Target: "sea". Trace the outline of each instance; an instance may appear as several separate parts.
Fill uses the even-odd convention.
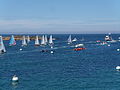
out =
[[[106,44],[107,45],[102,45],[97,42],[98,40],[103,41],[106,34],[71,34],[72,38],[77,38],[77,41],[69,45],[67,44],[67,40],[69,36],[69,34],[53,34],[54,39],[55,37],[53,48],[50,48],[50,46],[35,46],[34,44],[35,40],[31,40],[29,44],[26,46],[21,46],[21,41],[20,40],[16,41],[16,46],[9,46],[9,41],[4,41],[4,44],[7,52],[3,54],[0,54],[0,90],[120,90],[120,71],[116,71],[116,66],[120,66],[120,51],[117,51],[117,49],[120,49],[120,43],[119,41],[115,42],[109,42],[110,47]],[[84,50],[78,51],[74,51],[74,47],[77,44],[84,44],[84,45],[86,49]],[[19,80],[18,82],[12,82],[12,78],[14,74],[15,75],[18,76]],[[112,38],[117,41],[119,36],[120,38],[120,34],[112,34]],[[1,35],[4,36],[11,36],[10,34],[8,35]],[[54,53],[50,53],[51,49]],[[47,50],[43,53],[42,50]],[[36,36],[33,34],[29,36]],[[42,36],[41,34],[38,36]],[[48,37],[49,39],[49,35],[47,35]],[[19,50],[22,49],[21,51]]]

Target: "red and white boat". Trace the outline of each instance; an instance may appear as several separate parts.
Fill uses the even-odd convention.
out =
[[[81,47],[79,48],[75,48],[74,51],[76,51],[85,50],[86,48]]]
[[[78,44],[74,46],[76,47],[72,50],[77,51],[78,51],[86,49],[84,46],[84,44]]]

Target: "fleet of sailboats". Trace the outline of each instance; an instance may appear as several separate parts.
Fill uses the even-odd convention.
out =
[[[12,35],[10,39],[9,46],[17,45],[16,44],[16,42],[14,38],[14,35]]]
[[[41,43],[39,43],[39,37],[40,36],[36,35],[35,42],[35,46],[44,45],[44,46],[48,44],[50,47],[51,48],[53,48],[54,42],[53,44],[53,40],[54,40],[52,35],[51,34],[48,41],[47,35],[43,35],[41,39]],[[25,35],[23,35],[22,40],[22,46],[26,46],[30,41],[30,39],[29,34],[26,38]],[[6,52],[5,45],[4,47],[2,36],[0,36],[0,53],[2,53]],[[16,45],[16,42],[13,34],[10,39],[9,45],[12,46],[12,45]],[[77,41],[76,37],[75,39],[74,37],[73,41],[70,34],[67,41],[69,45],[70,44],[74,42],[75,41]],[[106,35],[105,40],[106,41],[114,41],[111,36],[111,34],[107,34],[109,35]],[[85,45],[81,44],[76,44],[75,47],[82,47]],[[120,40],[120,37],[119,38]]]
[[[3,41],[2,36],[0,36],[0,54],[7,52],[6,51]]]

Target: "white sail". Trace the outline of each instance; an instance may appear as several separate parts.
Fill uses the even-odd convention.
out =
[[[39,43],[38,36],[36,36],[35,43],[36,46],[41,45]]]
[[[75,37],[72,41],[74,42],[78,40],[76,39]]]
[[[71,44],[72,43],[71,34],[68,39],[68,44]]]
[[[27,43],[31,42],[30,41],[30,38],[28,34],[27,39]]]
[[[47,35],[45,35],[45,42],[47,43],[48,42],[47,37]]]
[[[25,36],[23,36],[22,45],[22,46],[26,46],[27,45],[26,41]]]
[[[50,35],[49,42],[49,44],[53,44],[53,40],[52,35]]]
[[[45,39],[44,35],[42,36],[41,45],[46,45]]]
[[[0,53],[5,53],[6,51],[3,41],[2,36],[0,36]]]
[[[16,42],[14,38],[14,35],[12,35],[10,39],[9,46],[17,45],[16,44]]]

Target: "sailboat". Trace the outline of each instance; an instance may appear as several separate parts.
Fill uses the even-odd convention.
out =
[[[112,41],[111,33],[109,33],[109,34],[105,36],[105,41]]]
[[[54,44],[53,41],[52,35],[50,35],[49,42],[50,45],[53,45]]]
[[[14,35],[12,35],[10,39],[9,46],[17,45],[16,44],[16,42],[14,38]]]
[[[25,36],[23,36],[22,45],[22,46],[26,46],[27,45],[26,41]]]
[[[37,34],[35,41],[35,46],[39,46],[40,44],[39,43],[38,36]]]
[[[47,39],[47,35],[45,35],[45,41],[47,45],[48,40]]]
[[[46,45],[45,39],[44,35],[42,36],[41,45]]]
[[[68,44],[71,44],[72,42],[71,35],[69,35],[68,42]]]
[[[76,39],[75,37],[72,41],[74,42],[78,40]]]
[[[116,42],[116,40],[113,40],[110,32],[109,34],[105,36],[105,41],[110,42]]]
[[[31,42],[30,41],[30,38],[28,34],[27,39],[27,43]]]
[[[0,36],[0,54],[7,52],[6,51],[3,41],[2,36]]]

